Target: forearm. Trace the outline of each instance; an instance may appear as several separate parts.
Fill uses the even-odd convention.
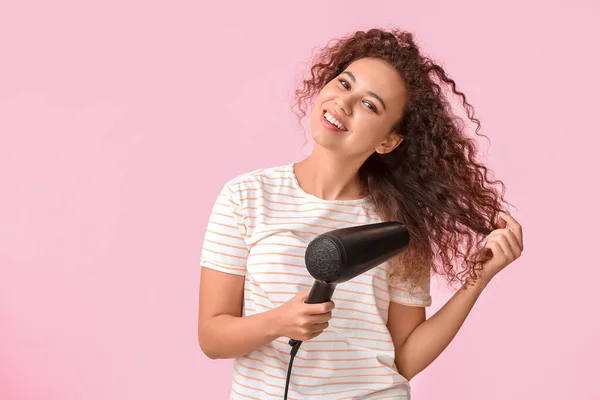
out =
[[[455,293],[449,301],[434,315],[420,324],[396,350],[396,365],[400,373],[409,380],[423,370],[435,360],[450,343],[461,327],[476,301],[487,284],[483,281],[479,281],[472,285],[465,285]]]
[[[274,310],[273,310],[249,316],[239,317],[227,314],[217,316],[209,320],[200,327],[198,334],[199,342],[203,352],[211,359],[218,359],[233,358],[247,354],[275,340],[279,335],[277,328],[277,317]]]

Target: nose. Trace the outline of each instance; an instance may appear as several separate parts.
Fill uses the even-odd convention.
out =
[[[348,99],[341,96],[336,99],[335,103],[338,109],[346,115],[350,115],[351,111],[351,107],[348,103]]]

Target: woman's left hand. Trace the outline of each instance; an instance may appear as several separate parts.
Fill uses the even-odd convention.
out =
[[[523,235],[521,225],[510,215],[500,212],[500,218],[497,223],[498,229],[494,230],[487,236],[487,240],[484,247],[490,249],[493,254],[492,258],[484,263],[480,276],[483,281],[488,282],[499,272],[511,263],[520,257],[523,250]]]

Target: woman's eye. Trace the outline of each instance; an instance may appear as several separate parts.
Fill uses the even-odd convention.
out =
[[[349,83],[343,79],[341,79],[339,80],[343,87],[347,89],[351,88],[350,87]]]
[[[367,101],[366,101],[362,104],[364,104],[373,111],[376,112],[378,111],[376,106],[373,104]]]

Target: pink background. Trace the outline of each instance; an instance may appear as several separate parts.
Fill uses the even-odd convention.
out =
[[[201,242],[212,203],[222,184],[237,173],[299,160],[308,150],[290,107],[294,83],[313,47],[358,28],[395,25],[415,32],[426,53],[441,61],[471,101],[493,145],[482,144],[490,165],[507,184],[509,200],[517,207],[513,214],[525,225],[526,253],[489,286],[456,339],[434,364],[412,381],[414,399],[599,399],[598,370],[600,329],[597,294],[600,275],[598,256],[598,105],[600,59],[597,45],[599,4],[593,1],[529,1],[375,2],[353,1],[254,2],[142,1],[4,1],[0,7],[0,399],[157,399],[225,399],[230,393],[231,360],[211,361],[202,355],[195,336]],[[430,315],[451,295],[443,284],[436,284]]]

